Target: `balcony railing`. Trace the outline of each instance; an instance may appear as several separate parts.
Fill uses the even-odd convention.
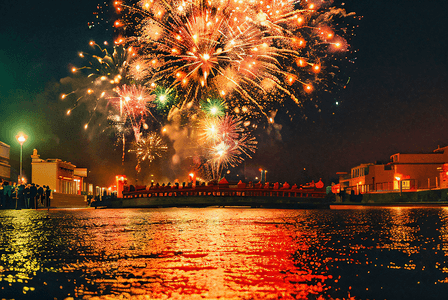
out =
[[[354,186],[350,186],[345,189],[346,193],[350,193],[353,189],[355,195],[367,193],[372,192],[383,192],[398,191],[400,190],[399,181],[394,181],[392,182],[381,182],[373,184],[358,185]],[[401,191],[415,191],[417,188],[417,180],[413,179],[406,179],[401,181],[402,187]]]

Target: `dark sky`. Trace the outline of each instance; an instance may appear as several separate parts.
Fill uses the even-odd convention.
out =
[[[445,15],[448,10],[448,0],[434,0],[429,2],[396,0],[392,1],[381,0],[373,1],[347,0],[344,7],[363,18],[351,23],[358,26],[350,40],[350,59],[354,61],[343,66],[343,77],[351,79],[345,88],[333,89],[332,93],[319,92],[322,112],[307,106],[304,112],[308,119],[296,118],[282,123],[281,141],[274,141],[264,134],[258,136],[259,148],[252,160],[246,160],[246,175],[256,176],[259,166],[268,169],[268,181],[303,183],[307,180],[322,178],[327,185],[336,179],[335,172],[346,171],[361,163],[380,161],[387,162],[392,154],[399,152],[427,152],[448,144],[447,134],[448,96],[448,19]],[[121,148],[113,145],[109,137],[81,128],[89,114],[78,113],[75,118],[67,118],[64,113],[70,106],[59,99],[61,88],[59,80],[70,75],[69,64],[76,62],[78,51],[89,51],[88,42],[92,40],[101,41],[107,38],[105,27],[89,30],[87,22],[92,21],[97,2],[88,0],[72,1],[25,1],[2,0],[0,4],[2,30],[0,36],[0,140],[11,145],[11,165],[14,173],[18,173],[20,148],[14,137],[20,131],[26,132],[30,139],[24,144],[25,174],[30,175],[30,155],[35,147],[44,158],[60,158],[91,170],[90,176],[100,184],[110,184],[115,174],[121,173]]]

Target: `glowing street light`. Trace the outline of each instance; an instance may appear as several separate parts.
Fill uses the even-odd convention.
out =
[[[27,140],[28,136],[20,132],[16,137],[16,138],[20,145],[21,146],[20,151],[20,183],[21,185],[23,180],[22,171],[22,159],[23,147],[23,143]]]

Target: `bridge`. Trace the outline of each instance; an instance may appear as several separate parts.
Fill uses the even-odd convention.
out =
[[[137,186],[134,191],[123,191],[123,198],[111,197],[107,197],[91,205],[96,207],[131,208],[160,207],[191,207],[224,206],[242,206],[276,208],[314,208],[329,207],[329,202],[326,196],[325,189],[303,187],[299,188],[294,187],[285,189],[281,188],[276,189],[272,188],[234,187],[227,185],[211,185],[207,186],[185,187],[153,187]]]

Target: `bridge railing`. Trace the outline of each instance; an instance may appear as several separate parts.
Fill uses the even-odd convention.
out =
[[[201,186],[199,187],[183,187],[177,188],[171,187],[138,189],[134,191],[129,191],[123,192],[123,198],[155,197],[203,197],[207,196],[222,197],[284,197],[307,198],[326,198],[326,193],[325,189],[309,188],[276,189],[270,188],[240,188],[211,186]]]

